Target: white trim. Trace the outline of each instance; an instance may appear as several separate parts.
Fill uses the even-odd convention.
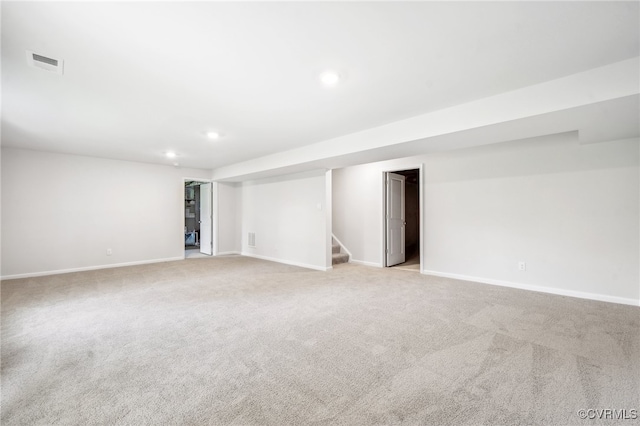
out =
[[[184,260],[184,256],[175,257],[158,259],[139,261],[129,262],[114,264],[100,265],[84,267],[57,270],[11,275],[0,277],[0,280],[6,280],[36,277],[42,276],[63,274],[67,273],[87,271],[123,267],[147,264],[159,263],[166,262]]]
[[[331,235],[334,240],[340,245],[341,249],[343,249],[345,253],[349,255],[350,259],[349,261],[351,261],[352,254],[351,253],[337,237],[332,233]]]
[[[364,261],[352,259],[350,259],[350,263],[358,264],[360,265],[374,267],[381,268],[385,267],[382,264],[373,262]]]
[[[212,188],[211,197],[211,210],[212,240],[212,255],[214,256],[218,255],[219,225],[219,189],[218,182],[211,181]]]
[[[419,269],[421,273],[423,273],[424,257],[424,224],[425,208],[424,204],[425,200],[424,193],[425,186],[424,179],[424,163],[420,163],[415,166],[403,166],[400,168],[395,168],[382,171],[383,183],[382,200],[383,204],[382,209],[382,216],[383,220],[382,229],[382,262],[381,267],[387,267],[387,259],[386,252],[387,248],[386,233],[386,229],[387,223],[386,219],[387,187],[387,179],[388,173],[395,173],[403,171],[413,170],[417,169],[419,173],[418,179],[419,205],[419,250],[420,264]]]
[[[640,300],[607,295],[555,288],[505,281],[476,277],[426,270],[421,273],[428,275],[456,279],[466,281],[512,288],[565,296],[598,301],[621,304],[635,306],[640,306]]]
[[[381,237],[382,246],[380,247],[381,251],[381,260],[380,267],[387,267],[387,234],[386,230],[387,224],[387,206],[386,208],[387,200],[387,183],[388,171],[382,171],[382,215],[381,213],[382,221],[382,225],[381,229],[382,239]]]
[[[424,196],[426,184],[425,183],[424,163],[420,163],[419,170],[419,238],[419,271],[422,273],[425,263],[424,259],[425,247],[424,239],[425,231],[424,225],[425,209],[425,196]]]
[[[228,251],[224,252],[220,252],[215,255],[216,256],[234,255],[239,255],[243,254],[239,251]]]
[[[273,262],[295,266],[316,270],[323,271],[327,271],[332,269],[332,267],[325,267],[314,265],[307,264],[298,262],[281,259],[274,258],[266,256],[258,255],[246,252],[242,252],[241,255],[243,256],[250,257]]]
[[[214,185],[214,181],[210,179],[200,178],[182,177],[182,184],[181,182],[182,194],[179,203],[181,213],[180,214],[182,218],[182,227],[183,231],[186,226],[185,207],[184,203],[185,187],[185,183],[188,181],[192,181],[202,183],[212,183],[212,192]],[[181,250],[185,250],[184,240],[184,236],[180,238],[181,245],[179,246]],[[213,215],[213,196],[212,194],[211,214]],[[213,228],[214,230],[213,216],[212,218],[212,242],[213,240]],[[215,255],[215,252],[213,251],[214,247],[212,247],[212,255]],[[186,255],[182,258],[185,259]]]

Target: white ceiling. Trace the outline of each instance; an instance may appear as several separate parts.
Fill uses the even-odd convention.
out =
[[[603,66],[639,55],[639,2],[470,2],[302,2],[298,3],[144,2],[134,3],[2,2],[2,145],[8,146],[163,164],[179,162],[180,166],[213,169],[304,146]],[[64,76],[27,66],[25,50],[64,60]],[[324,88],[317,77],[324,69],[336,69],[344,78],[337,87]],[[208,140],[204,133],[215,129],[224,135],[217,141]],[[167,160],[162,153],[172,150],[178,153],[177,160]]]

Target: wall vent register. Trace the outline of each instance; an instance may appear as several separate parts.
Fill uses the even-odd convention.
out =
[[[37,68],[63,75],[63,68],[64,60],[58,59],[42,55],[28,50],[26,51],[27,61],[28,65]]]

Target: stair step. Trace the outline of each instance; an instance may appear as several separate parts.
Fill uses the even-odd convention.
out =
[[[349,259],[349,255],[345,253],[335,253],[333,254],[332,255],[332,265],[340,264],[343,263],[347,263]]]
[[[341,249],[340,245],[336,244],[333,244],[332,247],[332,253],[340,253],[340,249]]]

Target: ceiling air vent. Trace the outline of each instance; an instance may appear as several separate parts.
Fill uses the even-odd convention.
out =
[[[63,65],[64,61],[60,59],[57,59],[38,54],[34,52],[26,50],[27,58],[27,63],[33,67],[42,69],[62,75],[63,73]]]

